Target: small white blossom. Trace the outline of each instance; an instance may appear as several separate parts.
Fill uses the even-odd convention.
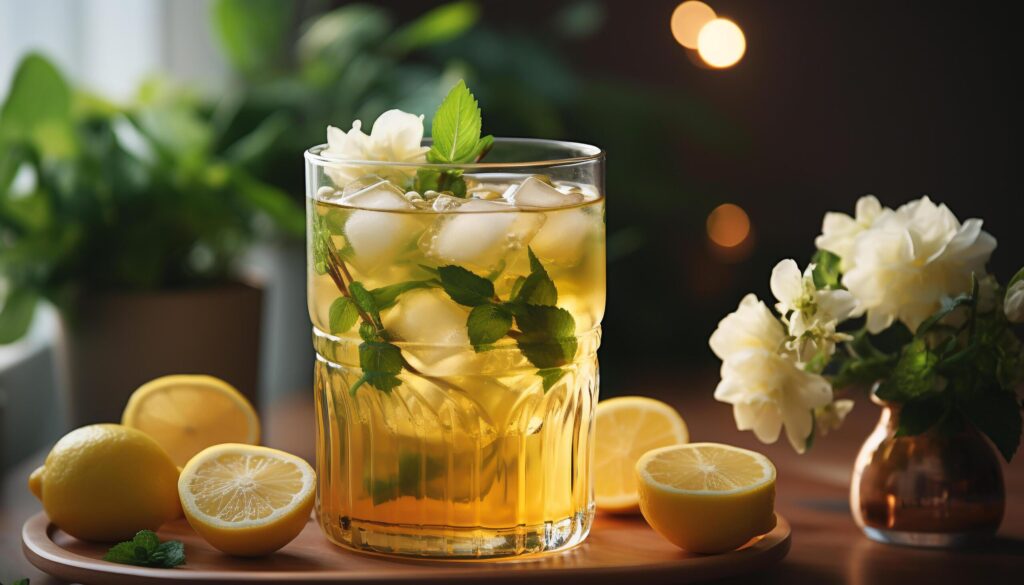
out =
[[[369,136],[362,131],[362,123],[359,119],[352,123],[352,129],[346,132],[330,125],[327,130],[328,148],[323,151],[324,156],[341,161],[353,161],[360,162],[371,161],[417,163],[424,163],[429,148],[421,145],[424,132],[422,115],[415,115],[394,109],[382,113],[374,123]],[[326,167],[326,172],[340,189],[357,179],[374,174],[400,184],[415,173],[415,167],[395,167],[368,165],[335,164]]]
[[[1004,303],[1004,311],[1008,320],[1015,323],[1024,323],[1024,277],[1012,283],[1007,291]]]
[[[883,208],[876,197],[870,195],[862,197],[857,201],[855,211],[855,218],[840,212],[828,212],[824,217],[821,234],[815,240],[816,247],[821,250],[825,250],[840,257],[840,270],[845,272],[848,267],[847,263],[855,241],[859,234],[873,225],[875,221],[883,212]]]
[[[872,333],[880,333],[898,319],[913,331],[929,316],[940,308],[942,299],[967,292],[971,289],[971,275],[985,275],[985,266],[996,245],[996,240],[982,229],[981,219],[970,219],[961,224],[945,205],[936,205],[926,196],[895,209],[883,209],[866,228],[860,230],[842,258],[843,274],[842,283],[858,302],[858,313],[867,311],[867,329]]]
[[[818,436],[826,436],[830,431],[838,429],[854,406],[854,401],[849,399],[840,399],[818,408],[814,410],[815,424],[815,431]]]
[[[760,441],[767,443],[775,442],[785,426],[787,438],[795,450],[802,453],[813,427],[813,410],[832,402],[832,387],[822,376],[804,371],[790,352],[783,347],[786,336],[782,324],[774,317],[766,305],[751,294],[745,297],[736,311],[725,317],[711,337],[710,343],[713,350],[723,361],[720,381],[715,392],[716,399],[733,405],[734,417],[739,430],[752,430]]]
[[[837,325],[849,318],[857,305],[853,297],[847,290],[817,290],[812,276],[814,268],[813,263],[801,274],[795,260],[787,259],[778,263],[773,270],[770,283],[772,291],[777,300],[776,309],[783,317],[792,338],[786,346],[796,352],[799,360],[805,363],[821,351],[830,356],[834,352],[836,343],[852,339],[847,335],[836,331]]]

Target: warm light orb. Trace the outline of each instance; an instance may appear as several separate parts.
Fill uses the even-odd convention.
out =
[[[713,9],[703,2],[690,0],[677,5],[671,17],[671,31],[677,42],[688,49],[698,49],[698,36],[702,28],[717,17]]]
[[[745,36],[739,26],[729,20],[721,18],[716,18],[703,26],[700,30],[697,41],[697,49],[700,56],[709,66],[717,68],[726,68],[735,65],[744,55],[746,48]]]
[[[750,233],[750,221],[746,212],[740,207],[734,204],[726,203],[717,207],[709,214],[706,224],[709,239],[714,243],[725,248],[732,248],[740,245],[746,240]]]

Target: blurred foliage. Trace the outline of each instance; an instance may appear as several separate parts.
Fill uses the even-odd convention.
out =
[[[221,282],[231,278],[233,259],[256,236],[275,230],[302,235],[305,221],[299,208],[279,189],[258,179],[231,160],[227,153],[241,152],[261,138],[257,135],[238,136],[220,155],[214,147],[225,140],[197,98],[152,81],[143,86],[134,104],[122,107],[72,89],[58,70],[43,57],[31,53],[20,62],[0,114],[0,344],[16,340],[26,332],[38,300],[45,298],[73,314],[74,301],[82,293],[111,290],[145,290],[194,286]]]

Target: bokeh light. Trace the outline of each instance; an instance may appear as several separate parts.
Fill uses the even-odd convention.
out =
[[[688,49],[698,49],[698,36],[702,28],[717,17],[713,9],[703,2],[693,0],[689,0],[678,5],[671,16],[671,31],[677,42]]]
[[[717,68],[726,68],[735,65],[744,55],[746,48],[745,36],[739,26],[730,20],[722,18],[717,18],[703,25],[698,35],[697,49],[700,56],[709,66]]]
[[[709,239],[714,243],[724,248],[734,248],[745,242],[750,234],[750,221],[746,212],[739,206],[729,203],[725,203],[715,208],[708,216],[706,224]]]

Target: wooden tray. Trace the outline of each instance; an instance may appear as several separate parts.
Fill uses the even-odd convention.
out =
[[[487,581],[506,583],[585,583],[592,585],[623,582],[627,577],[642,578],[644,585],[697,582],[748,573],[780,561],[790,548],[790,526],[780,515],[775,530],[730,553],[708,556],[686,554],[673,546],[650,529],[642,518],[599,515],[587,540],[578,547],[558,554],[497,562],[455,562],[406,560],[352,553],[328,542],[312,519],[297,539],[274,555],[259,559],[242,559],[223,555],[205,543],[182,518],[166,525],[158,532],[161,539],[178,539],[185,543],[187,564],[175,569],[150,569],[110,563],[100,560],[108,546],[81,542],[51,525],[43,512],[27,520],[22,530],[23,552],[32,564],[55,577],[87,584],[134,585],[156,581],[216,584],[244,582],[273,583],[317,582],[420,583],[457,583]]]

